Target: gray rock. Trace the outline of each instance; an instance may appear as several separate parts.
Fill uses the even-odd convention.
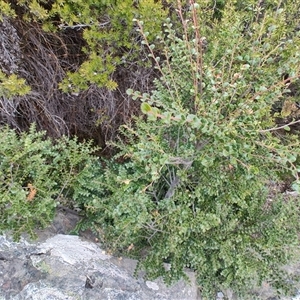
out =
[[[17,32],[10,20],[6,17],[2,16],[2,20],[0,20],[0,70],[7,74],[12,74],[18,71],[18,65],[21,57],[20,42]]]
[[[142,272],[137,279],[133,275],[137,262],[127,258],[119,258],[108,255],[96,242],[96,237],[89,231],[83,232],[81,237],[68,234],[75,226],[79,219],[78,215],[59,210],[52,224],[45,230],[37,231],[38,239],[35,243],[25,236],[16,244],[9,235],[0,236],[0,300],[72,300],[76,299],[91,300],[97,299],[108,300],[199,300],[199,296],[194,273],[186,271],[190,279],[190,284],[181,281],[169,288],[164,285],[161,279],[153,281],[144,281]],[[267,284],[253,292],[253,299],[270,300],[276,300],[280,298],[274,297],[274,293]],[[217,293],[216,300],[240,300],[229,290]],[[288,267],[290,272],[299,273],[299,264]],[[300,300],[300,294],[294,297],[283,297],[282,300]],[[300,287],[296,286],[296,290],[300,291]]]
[[[153,281],[144,281],[143,277],[134,278],[133,273],[137,262],[130,259],[119,259],[106,254],[96,243],[85,241],[77,236],[58,234],[42,242],[30,243],[23,238],[19,243],[15,243],[8,236],[0,236],[0,299],[25,300],[40,300],[79,299],[146,300],[177,300],[188,300],[199,299],[195,282],[195,275],[191,272],[187,273],[191,281],[191,285],[181,281],[171,287],[166,287],[160,279]]]

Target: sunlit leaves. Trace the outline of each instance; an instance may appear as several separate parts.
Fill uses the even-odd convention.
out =
[[[143,18],[145,29],[149,32],[148,39],[154,42],[156,36],[160,31],[162,22],[168,13],[168,10],[164,9],[160,1],[139,1],[134,5],[131,0],[115,1],[113,5],[110,1],[78,1],[62,1],[60,0],[52,1],[50,5],[43,1],[32,0],[28,1],[18,0],[15,5],[23,8],[22,17],[24,21],[40,23],[45,31],[52,31],[77,30],[81,32],[85,42],[84,48],[80,49],[87,54],[88,58],[78,69],[72,72],[67,72],[66,78],[61,82],[60,87],[63,91],[70,91],[70,86],[75,88],[75,92],[88,89],[91,84],[93,84],[113,90],[117,88],[117,83],[111,78],[116,68],[120,64],[126,64],[136,60],[140,55],[140,45],[135,30],[135,25],[131,20],[135,17]],[[12,16],[16,14],[5,1],[0,1],[1,14]],[[143,62],[139,61],[138,63],[145,66],[148,64],[148,60]],[[121,54],[127,60],[120,60]],[[154,43],[151,47],[155,47]]]
[[[0,96],[2,96],[10,98],[10,97],[18,95],[19,96],[24,95],[30,92],[30,88],[26,83],[25,79],[21,78],[14,74],[7,76],[0,70]]]
[[[164,38],[160,37],[166,59],[157,63],[151,42],[144,42],[161,75],[154,81],[155,89],[149,94],[128,89],[126,94],[141,102],[140,107],[143,117],[135,119],[134,125],[122,127],[121,132],[129,144],[118,144],[121,155],[129,160],[116,172],[122,182],[127,182],[126,191],[113,188],[113,171],[111,175],[108,202],[121,203],[117,211],[111,210],[111,215],[118,226],[116,239],[126,232],[127,237],[121,242],[130,246],[133,240],[143,241],[139,237],[146,238],[145,247],[149,246],[147,256],[141,263],[150,277],[162,276],[167,283],[180,278],[184,265],[196,269],[203,296],[213,300],[216,291],[226,287],[234,289],[242,300],[249,288],[265,279],[275,286],[280,281],[279,272],[282,265],[287,262],[289,255],[282,246],[297,243],[295,222],[299,217],[299,208],[285,205],[278,197],[268,201],[268,181],[279,180],[280,171],[297,177],[297,160],[300,154],[298,140],[287,134],[282,140],[271,132],[277,128],[271,113],[274,102],[282,100],[285,87],[278,69],[280,65],[293,74],[299,66],[276,59],[281,52],[283,31],[273,24],[273,10],[260,24],[252,23],[255,11],[248,14],[242,9],[238,10],[232,3],[227,3],[220,17],[220,24],[207,28],[206,15],[199,9],[201,29],[208,42],[208,48],[203,51],[195,42],[195,23],[187,28],[188,35],[181,38],[168,20],[164,25]],[[127,208],[132,207],[131,198],[138,204],[135,208],[141,211],[146,219],[131,223],[136,212]],[[166,259],[171,265],[171,270],[165,270],[162,266]],[[138,32],[143,35],[142,21],[135,21],[141,25]],[[200,2],[200,6],[207,9],[208,2]],[[130,231],[127,226],[129,222],[134,229]],[[299,190],[297,180],[293,188]],[[286,236],[287,227],[292,234]],[[143,37],[150,36],[146,30]],[[245,19],[248,27],[244,29]]]

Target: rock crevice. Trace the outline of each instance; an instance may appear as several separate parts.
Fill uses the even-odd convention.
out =
[[[187,273],[191,281],[191,285],[181,281],[170,287],[166,287],[160,279],[153,281],[145,281],[142,276],[135,278],[133,274],[137,262],[130,259],[118,259],[106,254],[96,243],[84,240],[74,235],[57,234],[43,241],[32,243],[23,238],[20,242],[16,243],[9,237],[4,235],[0,237],[0,299],[6,299],[21,300],[25,299],[40,300],[55,300],[96,299],[143,300],[193,300],[198,298],[194,275],[191,271]]]

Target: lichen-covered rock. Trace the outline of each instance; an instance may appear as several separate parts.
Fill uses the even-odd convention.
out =
[[[177,300],[193,300],[199,299],[193,272],[187,273],[191,280],[191,285],[181,281],[169,288],[165,286],[161,280],[151,281],[144,281],[142,277],[134,278],[133,273],[137,262],[129,259],[118,259],[106,254],[97,244],[83,240],[77,236],[58,234],[41,243],[30,244],[23,238],[18,244],[5,236],[0,236],[0,299],[12,299],[17,300],[30,299],[34,300],[67,299],[87,299],[152,300]]]
[[[81,300],[196,300],[201,299],[198,293],[194,272],[186,272],[190,279],[190,285],[182,280],[170,288],[166,287],[160,279],[153,281],[145,281],[141,274],[137,279],[133,275],[137,262],[131,259],[114,257],[106,254],[95,241],[95,236],[89,231],[83,232],[81,237],[67,234],[73,229],[80,218],[77,214],[67,212],[63,210],[59,210],[51,226],[45,230],[37,231],[38,239],[35,243],[24,237],[18,243],[14,242],[10,236],[0,235],[0,300]],[[279,297],[274,297],[274,293],[267,284],[253,293],[253,299],[270,300],[278,300]],[[225,294],[218,292],[215,300],[240,300],[229,289]],[[290,271],[299,274],[299,266],[289,266]],[[280,298],[284,300],[300,300],[299,294],[293,298]],[[294,287],[299,291],[299,287]]]
[[[16,30],[8,18],[3,17],[0,23],[0,70],[4,72],[9,75],[14,73],[18,71],[18,66],[21,56],[20,43],[19,45],[20,40]]]

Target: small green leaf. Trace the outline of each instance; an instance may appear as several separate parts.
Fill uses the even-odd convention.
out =
[[[190,123],[195,119],[195,115],[191,114],[189,114],[186,119],[186,122]]]
[[[132,95],[134,91],[131,89],[127,89],[126,92],[127,95],[131,96]]]
[[[152,107],[147,103],[145,103],[145,102],[141,104],[141,111],[145,114],[147,114],[152,111]]]
[[[291,186],[292,189],[298,193],[300,193],[300,182],[299,181],[295,181]]]

